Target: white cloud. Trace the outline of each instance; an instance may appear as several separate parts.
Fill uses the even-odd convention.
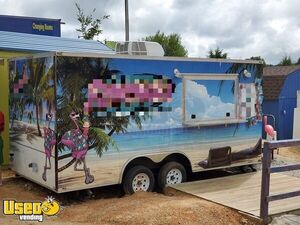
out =
[[[209,95],[207,89],[204,85],[198,84],[194,81],[188,80],[186,83],[186,91],[187,89],[186,98],[187,112],[187,116],[194,114],[196,115],[196,119],[208,119],[225,118],[228,111],[233,118],[234,116],[234,103],[224,103],[219,96]]]
[[[129,0],[130,26],[130,39],[135,40],[154,34],[158,29],[168,34],[174,32],[181,34],[183,43],[187,48],[191,57],[206,57],[209,49],[218,46],[228,53],[229,57],[241,59],[259,55],[265,58],[268,63],[277,64],[286,53],[296,60],[300,57],[300,16],[299,12],[300,1],[296,0],[242,0],[213,0],[209,1],[205,0],[194,1],[190,0],[170,0],[166,1],[156,0],[151,1],[143,0]],[[39,17],[60,18],[67,24],[62,25],[62,36],[77,38],[78,34],[74,30],[79,26],[76,17],[76,9],[73,1],[47,0],[0,0],[0,14],[18,15]],[[111,15],[110,19],[103,22],[103,33],[98,39],[103,40],[124,40],[124,1],[114,0],[77,0],[87,15],[91,13],[93,8],[96,8],[95,16],[100,17],[105,14]]]
[[[188,111],[187,116],[193,114],[197,115],[196,119],[210,119],[223,118],[226,116],[226,112],[230,112],[233,117],[234,115],[234,104],[228,103],[224,103],[219,96],[210,96],[205,86],[198,84],[194,81],[187,80],[187,94],[186,103]],[[161,129],[181,127],[182,125],[182,83],[179,83],[176,87],[175,92],[172,97],[172,101],[170,105],[172,107],[172,111],[170,112],[153,113],[151,119],[147,119],[143,124],[143,130]],[[133,127],[129,128],[128,131],[134,131],[137,129],[134,124]]]

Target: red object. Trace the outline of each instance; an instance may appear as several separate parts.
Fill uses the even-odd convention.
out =
[[[267,116],[264,116],[264,127],[265,131],[269,136],[273,138],[275,134],[274,129],[271,125],[268,125],[267,120]]]
[[[5,124],[4,119],[4,115],[0,110],[0,133],[4,131],[4,126]]]

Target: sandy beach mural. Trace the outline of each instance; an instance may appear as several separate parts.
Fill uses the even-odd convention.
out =
[[[247,122],[236,124],[211,126],[207,127],[183,126],[182,115],[184,109],[191,118],[205,120],[212,119],[240,118],[235,109],[238,103],[237,94],[232,90],[235,83],[231,80],[188,80],[188,87],[185,95],[187,108],[183,109],[183,99],[182,80],[177,78],[170,69],[165,73],[152,72],[155,67],[147,66],[143,63],[143,68],[139,68],[142,64],[137,60],[134,68],[125,68],[126,60],[110,59],[60,57],[58,63],[58,73],[60,77],[57,90],[58,102],[58,132],[62,134],[60,128],[64,129],[70,125],[67,112],[73,110],[84,116],[89,116],[92,134],[90,143],[85,157],[95,182],[102,176],[106,184],[117,182],[120,178],[120,171],[124,163],[130,158],[147,153],[177,152],[182,146],[186,147],[185,154],[192,155],[195,167],[201,169],[200,162],[206,159],[208,155],[207,150],[214,146],[232,145],[232,151],[247,150],[259,143],[261,124],[259,120],[260,110],[252,112],[258,120],[253,123]],[[72,154],[72,149],[59,146],[59,187],[65,188],[69,185],[74,188],[78,185],[79,173],[75,178],[70,167],[74,160],[68,159]],[[223,72],[231,70],[233,65],[224,64],[223,68],[217,68]],[[109,165],[112,169],[108,171],[96,169],[101,165]],[[242,65],[236,70],[251,69],[248,65]],[[83,86],[73,86],[73,79]],[[254,78],[245,81],[250,83],[254,82]],[[201,149],[207,153],[200,154]],[[98,143],[99,138],[105,141]],[[194,154],[197,148],[198,155]],[[245,78],[241,77],[237,79],[243,80]],[[192,149],[186,146],[194,146]],[[257,151],[255,156],[260,155]],[[116,160],[107,160],[112,158]]]
[[[251,164],[256,162],[260,153],[261,121],[261,85],[259,65],[243,63],[192,61],[150,60],[115,58],[54,56],[15,60],[10,62],[10,85],[11,93],[10,102],[11,128],[10,133],[15,162],[21,162],[25,150],[28,154],[25,163],[16,164],[16,170],[25,171],[25,176],[57,191],[62,192],[120,183],[122,182],[122,174],[128,162],[136,157],[146,155],[153,160],[158,162],[171,154],[178,153],[185,155],[190,161],[192,170],[197,171],[235,165]],[[223,74],[223,78],[217,79],[204,78],[197,76],[186,78],[174,75],[175,68],[186,73]],[[214,165],[209,160],[216,153],[221,154],[222,151],[226,153],[230,152],[230,161]],[[243,76],[245,70],[252,74],[250,78]],[[224,146],[231,147],[224,150]]]
[[[11,151],[13,155],[14,165],[13,169],[22,171],[26,175],[30,177],[34,174],[34,177],[39,177],[38,181],[51,188],[55,187],[55,169],[54,165],[55,147],[55,102],[54,79],[54,66],[53,57],[44,57],[42,58],[22,59],[10,62],[10,97],[9,101],[10,119],[10,139]],[[24,155],[20,154],[21,149],[27,152]],[[47,169],[51,178],[47,180]],[[38,161],[31,160],[38,156]],[[17,162],[23,161],[23,164]]]

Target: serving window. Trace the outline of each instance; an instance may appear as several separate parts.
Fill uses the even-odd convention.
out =
[[[238,97],[237,99],[238,91],[238,76],[234,74],[220,74],[214,75],[206,74],[204,75],[201,74],[197,75],[187,75],[183,76],[183,113],[183,124],[209,124],[216,124],[233,123],[238,120]]]

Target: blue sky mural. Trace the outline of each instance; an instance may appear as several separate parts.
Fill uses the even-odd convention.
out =
[[[175,77],[174,69],[178,69],[182,73],[224,73],[229,69],[232,64],[230,63],[203,62],[203,63],[196,62],[172,61],[165,61],[162,63],[157,60],[139,60],[117,59],[112,59],[109,63],[109,70],[118,70],[122,74],[128,75],[141,73],[158,74],[170,77],[176,86],[175,91],[173,94],[171,103],[163,103],[164,107],[172,106],[172,112],[152,113],[150,119],[143,121],[143,130],[161,129],[170,128],[182,127],[182,103],[182,78]],[[197,119],[218,119],[226,117],[226,112],[230,112],[230,118],[235,117],[234,94],[232,91],[234,80],[223,81],[219,80],[190,80],[186,82],[188,86],[186,96],[188,96],[186,99],[188,105],[187,110],[195,114]],[[128,131],[137,131],[138,129],[134,124],[128,128]]]

